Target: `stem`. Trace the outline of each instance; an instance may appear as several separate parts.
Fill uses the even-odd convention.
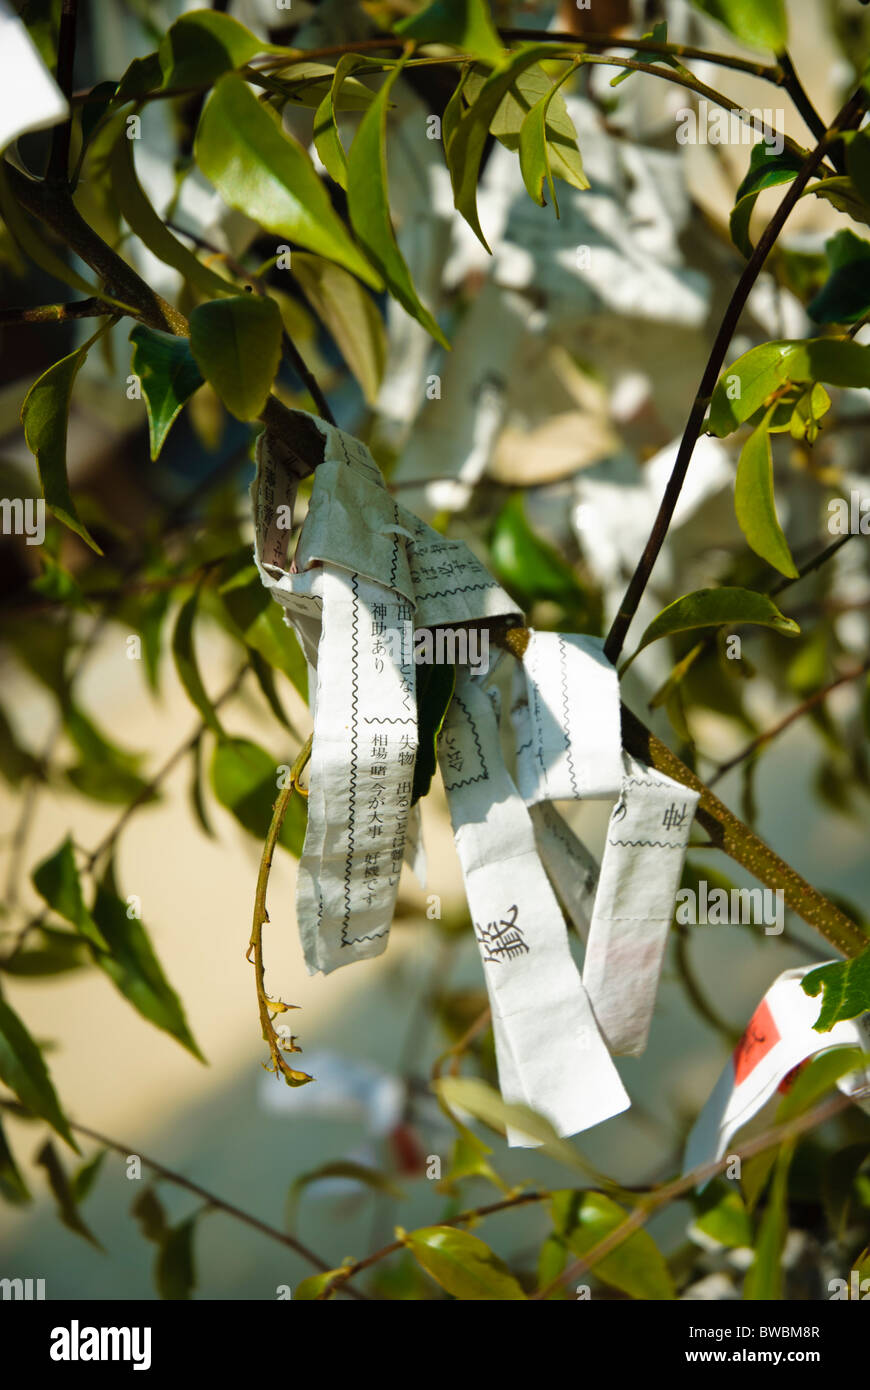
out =
[[[139,1148],[111,1138],[82,1124],[70,1120],[70,1128],[95,1142],[124,1156],[136,1155],[148,1169],[157,1174],[159,1178],[185,1190],[205,1201],[209,1207],[221,1211],[275,1241],[291,1249],[320,1271],[326,1272],[332,1267],[292,1235],[272,1227],[251,1214],[217,1196],[205,1188],[143,1153]],[[367,1296],[343,1282],[342,1288],[357,1300],[365,1300]]]
[[[59,29],[56,81],[67,102],[71,103],[73,87],[73,74],[77,32],[78,0],[63,0]],[[64,187],[68,184],[69,172],[69,161],[72,126],[72,110],[70,106],[70,117],[55,127],[52,138],[47,171],[47,181]]]
[[[737,754],[727,761],[720,765],[713,777],[708,782],[712,788],[726,773],[767,745],[792,724],[806,713],[824,701],[831,692],[843,685],[858,679],[870,670],[870,658],[858,668],[843,674],[825,686],[816,691],[771,728],[755,737]]]
[[[783,76],[783,83],[805,123],[817,141],[824,139],[826,132],[826,125],[808,95],[802,83],[787,51],[783,50],[777,57]],[[837,162],[832,156],[832,162]]]
[[[605,654],[615,665],[621,652],[628,629],[635,614],[666,536],[705,417],[710,396],[720,374],[728,348],[751,290],[790,213],[829,149],[844,128],[860,116],[865,104],[865,94],[859,89],[844,106],[832,126],[805,161],[759,240],[732,296],[714,343],[680,444],[676,460],[648,541],[608,634],[605,646]]]
[[[272,818],[262,853],[256,888],[252,930],[247,953],[249,961],[253,950],[258,1006],[263,1038],[269,1046],[270,1062],[263,1064],[266,1069],[284,1077],[289,1086],[300,1086],[315,1080],[309,1074],[290,1068],[283,1057],[283,1051],[300,1052],[293,1037],[287,1042],[279,1038],[274,1028],[271,1011],[283,1012],[287,1009],[299,1007],[268,999],[265,988],[265,969],[262,941],[262,928],[269,920],[266,898],[273,857],[287,809],[294,792],[307,796],[299,787],[299,779],[310,757],[313,737],[309,736],[293,765],[286,784],[281,790],[274,805]]]
[[[97,298],[91,298],[79,301],[0,310],[0,326],[24,324],[40,324],[52,322],[64,322],[79,319],[112,315],[117,311],[113,306]]]

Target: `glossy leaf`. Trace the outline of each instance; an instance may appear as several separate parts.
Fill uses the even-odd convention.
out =
[[[200,714],[207,727],[221,737],[223,730],[211,700],[207,693],[200,672],[195,652],[193,629],[198,610],[201,590],[198,586],[182,606],[177,619],[172,639],[172,651],[178,676],[191,701]]]
[[[173,1037],[200,1061],[205,1061],[190,1032],[181,1003],[167,980],[155,955],[145,928],[128,904],[118,896],[112,880],[109,876],[99,885],[92,911],[94,919],[108,945],[108,952],[95,950],[95,961],[142,1017]]]
[[[390,212],[386,152],[386,121],[390,92],[401,70],[397,64],[386,78],[372,104],[362,119],[348,156],[348,203],[351,221],[356,235],[395,299],[444,347],[449,345],[435,319],[420,301],[395,237]]]
[[[770,598],[763,594],[737,587],[723,587],[716,589],[702,589],[681,597],[664,609],[648,626],[637,649],[630,659],[634,659],[642,650],[656,640],[681,632],[707,627],[750,623],[770,627],[784,635],[795,636],[801,631],[796,623],[783,615]]]
[[[341,265],[375,288],[380,288],[379,280],[339,219],[305,149],[282,130],[279,118],[257,98],[241,78],[231,74],[219,81],[202,114],[195,142],[195,156],[202,171],[228,204],[259,222],[261,226]]]
[[[72,392],[76,377],[84,362],[89,348],[99,334],[81,348],[58,361],[37,379],[25,398],[21,413],[26,443],[35,459],[45,502],[54,515],[99,554],[104,553],[80,520],[69,489],[66,461],[68,422]]]
[[[366,61],[363,57],[353,54],[343,54],[335,68],[329,89],[318,106],[314,117],[313,138],[319,156],[331,178],[343,188],[347,190],[347,158],[341,139],[336,120],[336,114],[345,80],[355,67]],[[369,100],[365,102],[366,108],[374,98],[374,94],[369,92]]]
[[[725,370],[713,393],[707,429],[719,437],[729,434],[766,404],[771,396],[789,383],[810,383],[821,382],[840,387],[864,388],[870,385],[870,348],[849,340],[825,338],[795,341],[791,340],[773,341],[751,349]]]
[[[286,101],[304,107],[319,108],[334,87],[335,74],[345,57],[353,59],[333,95],[334,110],[362,111],[368,108],[376,94],[361,81],[346,75],[360,61],[370,67],[380,60],[372,56],[343,54],[336,65],[306,60],[293,61],[287,68],[281,68],[281,76],[260,74],[259,79],[271,91],[279,93]],[[387,66],[393,61],[385,59]]]
[[[577,133],[560,88],[576,69],[573,63],[555,81],[539,63],[518,73],[496,110],[490,122],[490,132],[509,150],[522,152],[521,136],[523,127],[531,113],[539,104],[545,102],[542,133],[546,143],[547,159],[553,174],[582,192],[589,188],[577,142]],[[471,70],[468,75],[464,91],[466,101],[473,104],[481,94],[486,79],[477,71]]]
[[[726,1248],[750,1247],[752,1240],[752,1226],[746,1206],[738,1190],[721,1182],[715,1182],[707,1185],[701,1193],[695,1195],[693,1200],[696,1213],[689,1232],[696,1230],[713,1239]]]
[[[730,218],[730,231],[733,242],[747,259],[751,256],[753,249],[749,236],[750,219],[759,195],[766,189],[792,181],[801,167],[801,161],[798,156],[787,150],[777,154],[764,139],[752,148],[749,170],[737,190]]]
[[[591,1268],[597,1278],[634,1298],[654,1300],[670,1300],[676,1297],[672,1279],[663,1256],[647,1231],[640,1229],[632,1232],[609,1253],[594,1262]],[[604,1193],[565,1190],[554,1194],[551,1207],[555,1232],[563,1238],[574,1255],[585,1256],[627,1219],[628,1213]]]
[[[870,242],[856,236],[849,229],[844,229],[828,240],[825,249],[830,271],[829,278],[808,306],[807,311],[817,323],[855,323],[870,310]]]
[[[870,204],[870,135],[865,129],[855,132],[849,141],[846,150],[846,160],[848,175],[859,197],[865,205]]]
[[[308,1277],[300,1281],[293,1293],[293,1301],[312,1301],[317,1300],[327,1287],[335,1278],[343,1273],[343,1268],[339,1268],[319,1273]]]
[[[509,499],[497,516],[490,540],[490,557],[499,577],[511,592],[527,604],[538,599],[549,599],[569,606],[584,596],[572,569],[555,549],[537,536],[528,522],[522,493],[517,492]]]
[[[791,1082],[777,1108],[776,1124],[785,1123],[807,1112],[820,1102],[844,1076],[860,1067],[865,1056],[860,1047],[839,1045],[821,1053],[805,1064]]]
[[[482,85],[473,103],[454,129],[447,152],[455,204],[488,252],[490,248],[481,229],[477,208],[477,191],[481,161],[492,123],[503,102],[522,73],[541,59],[562,56],[559,49],[537,45],[523,45],[498,65]],[[473,77],[469,76],[465,91],[473,90]]]
[[[128,139],[123,127],[113,146],[109,164],[112,195],[121,214],[133,233],[156,258],[179,272],[201,294],[210,297],[237,294],[235,285],[203,264],[168,228],[153,207],[142,189],[136,173],[133,150],[136,142]]]
[[[68,1177],[53,1143],[50,1139],[45,1141],[35,1157],[35,1163],[45,1170],[50,1188],[55,1200],[58,1218],[64,1226],[100,1250],[104,1249],[101,1243],[91,1231],[80,1215],[76,1199]]]
[[[453,1297],[462,1301],[521,1301],[526,1297],[520,1285],[503,1261],[496,1256],[483,1241],[466,1231],[444,1226],[432,1226],[405,1235],[404,1243],[427,1273]]]
[[[434,0],[417,13],[393,25],[395,32],[420,44],[432,43],[449,45],[480,59],[491,66],[497,64],[503,56],[503,46],[493,24],[487,0]]]
[[[768,414],[756,428],[742,448],[738,463],[734,497],[736,517],[747,541],[754,552],[787,577],[797,578],[798,572],[777,516],[774,493],[773,470]]]
[[[0,999],[0,1079],[18,1098],[25,1109],[41,1117],[78,1153],[78,1148],[59,1103],[40,1051],[22,1022],[1,996]]]
[[[211,765],[211,782],[216,799],[229,810],[246,830],[262,843],[267,835],[273,808],[278,792],[278,763],[260,747],[247,739],[225,738],[217,742]],[[307,820],[304,799],[295,794],[290,800],[279,840],[296,858],[301,854]]]
[[[788,45],[788,23],[784,0],[723,0],[692,0],[696,7],[725,26],[736,38],[751,46],[778,54]]]
[[[259,53],[281,51],[273,45],[264,42],[229,15],[202,9],[182,16],[169,28],[159,47],[158,54],[163,76],[163,87],[180,88],[212,85],[223,74],[242,67]]]
[[[803,991],[813,998],[823,994],[819,1016],[813,1026],[817,1032],[827,1032],[838,1022],[858,1017],[865,1011],[870,1011],[870,944],[858,956],[823,966],[809,972],[801,981]]]
[[[203,377],[194,359],[187,339],[152,329],[139,323],[128,336],[134,345],[131,362],[132,371],[138,376],[145,400],[149,426],[151,459],[156,461],[172,425],[187,401],[203,382]]]
[[[521,173],[527,190],[532,200],[541,206],[545,206],[544,185],[546,181],[555,215],[559,216],[558,202],[554,184],[547,133],[547,118],[549,107],[557,90],[554,84],[530,109],[523,120],[519,135],[519,157]]]
[[[255,419],[264,408],[280,363],[283,327],[278,304],[271,298],[244,294],[230,298],[209,301],[198,306],[190,316],[190,346],[197,365],[230,412],[243,421]]]
[[[788,1229],[787,1197],[788,1193],[788,1175],[794,1148],[793,1142],[785,1142],[777,1154],[774,1175],[755,1246],[754,1260],[744,1279],[743,1296],[745,1300],[772,1301],[782,1298],[783,1286],[782,1256]]]
[[[234,630],[244,642],[264,659],[269,667],[285,674],[304,698],[307,692],[307,666],[294,631],[283,619],[283,611],[264,587],[256,567],[250,560],[250,548],[246,547],[228,561],[221,574],[226,576],[219,585],[219,594]]]
[[[333,338],[350,370],[358,382],[368,403],[374,405],[383,378],[387,351],[386,330],[380,311],[367,290],[353,277],[329,261],[306,253],[294,253],[292,257],[292,271],[309,303]]]

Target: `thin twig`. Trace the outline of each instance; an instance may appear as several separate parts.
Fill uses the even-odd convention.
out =
[[[86,318],[113,315],[116,311],[114,307],[97,298],[90,298],[86,300],[29,307],[16,307],[0,310],[0,326],[7,326],[25,324],[41,324],[55,322],[64,322]]]
[[[861,88],[844,106],[830,129],[807,158],[760,238],[732,296],[713,345],[684,431],[672,472],[649,538],[606,638],[605,653],[615,665],[619,657],[627,632],[642,597],[667,534],[703,423],[711,394],[721,372],[728,348],[752,288],[789,215],[829,149],[841,132],[859,119],[866,103],[866,95]]]
[[[713,776],[709,778],[708,785],[713,786],[728,772],[767,745],[805,714],[821,703],[836,689],[843,685],[858,679],[870,670],[870,658],[860,666],[838,677],[812,694],[769,729],[763,732],[749,742],[739,753],[720,765]]]
[[[77,34],[78,0],[63,0],[59,27],[56,81],[67,102],[71,102],[73,87],[73,75]],[[70,116],[54,128],[50,150],[47,173],[47,181],[66,187],[69,177],[69,161],[72,127],[72,108],[70,108]]]

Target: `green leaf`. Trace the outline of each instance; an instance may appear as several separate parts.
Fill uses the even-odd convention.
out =
[[[172,1036],[201,1062],[205,1060],[190,1032],[181,1003],[168,982],[155,955],[145,928],[130,906],[118,896],[112,877],[108,875],[98,887],[92,914],[108,946],[108,951],[94,950],[95,961],[142,1017]]]
[[[475,1177],[487,1180],[504,1192],[508,1191],[508,1185],[503,1181],[482,1152],[476,1137],[467,1132],[461,1132],[457,1135],[454,1145],[449,1169],[440,1187],[445,1190],[452,1190],[456,1183],[465,1178]]]
[[[299,1200],[304,1189],[314,1183],[333,1178],[349,1179],[370,1189],[398,1199],[403,1198],[406,1194],[388,1175],[368,1166],[347,1160],[340,1160],[326,1163],[313,1170],[303,1173],[293,1181],[288,1196],[288,1225],[292,1230],[294,1226]]]
[[[548,124],[548,111],[561,83],[570,75],[573,69],[569,68],[558,83],[552,85],[535,103],[524,117],[519,134],[519,158],[521,171],[526,188],[532,200],[541,206],[545,205],[543,187],[546,180],[555,214],[559,216],[558,203],[554,185]],[[590,187],[584,175],[584,187]],[[530,77],[532,73],[525,73],[524,78]]]
[[[520,1285],[503,1261],[496,1256],[483,1241],[467,1232],[444,1226],[434,1226],[413,1231],[404,1237],[404,1243],[427,1273],[454,1298],[464,1301],[521,1301],[526,1297]]]
[[[788,1230],[787,1191],[788,1187],[788,1175],[795,1143],[786,1141],[781,1147],[777,1156],[774,1177],[755,1246],[755,1259],[744,1280],[743,1300],[767,1301],[780,1299],[782,1295],[782,1255]]]
[[[241,78],[230,74],[219,81],[204,110],[195,140],[195,155],[200,168],[228,204],[256,220],[265,230],[286,237],[344,267],[377,290],[381,284],[338,217],[305,149],[283,131],[278,116],[260,102]]]
[[[93,285],[73,270],[43,237],[39,223],[26,217],[11,190],[3,165],[0,161],[0,215],[14,243],[32,263],[54,279],[79,291],[87,296],[100,298],[121,308],[130,309],[98,287]]]
[[[16,1206],[25,1205],[32,1201],[32,1197],[18,1168],[8,1142],[1,1122],[0,1124],[0,1195],[8,1204]]]
[[[203,832],[210,838],[215,838],[215,833],[207,816],[203,794],[202,779],[202,749],[203,739],[202,734],[194,743],[191,753],[192,765],[191,769],[190,798],[194,815]]]
[[[344,1272],[343,1268],[339,1268],[319,1273],[303,1279],[297,1286],[293,1294],[293,1301],[315,1301],[323,1291],[336,1277]]]
[[[17,787],[23,779],[40,775],[40,761],[28,750],[20,744],[4,709],[0,706],[0,775],[13,787]]]
[[[829,278],[808,306],[807,311],[817,323],[855,323],[870,310],[870,243],[845,228],[826,242],[825,251],[830,270]]]
[[[157,1255],[154,1272],[156,1288],[161,1299],[176,1301],[189,1300],[196,1285],[193,1243],[193,1237],[198,1216],[196,1215],[182,1222],[167,1233]]]
[[[717,1241],[720,1245],[730,1248],[746,1247],[752,1244],[752,1226],[746,1206],[737,1188],[720,1182],[715,1182],[707,1185],[700,1194],[695,1194],[693,1198],[696,1214],[689,1233],[696,1230]]]
[[[253,420],[263,411],[280,363],[283,329],[280,311],[275,299],[244,294],[230,298],[209,301],[196,307],[190,317],[190,346],[198,367],[231,413],[241,420]]]
[[[82,755],[79,763],[66,769],[65,774],[70,783],[84,795],[112,804],[123,804],[142,797],[143,802],[153,800],[156,795],[139,774],[140,756],[123,749],[105,737],[82,710],[70,702],[64,712],[64,730]]]
[[[722,587],[717,589],[702,589],[681,597],[665,608],[648,626],[637,649],[626,664],[630,664],[643,649],[656,640],[680,632],[707,627],[748,623],[770,627],[784,635],[794,636],[799,634],[800,628],[793,620],[784,616],[769,597],[763,594],[737,587]]]
[[[393,297],[445,348],[449,345],[435,319],[419,300],[407,266],[397,244],[390,215],[386,152],[386,119],[390,92],[402,69],[399,63],[391,71],[362,120],[353,142],[348,160],[348,207],[354,232],[383,279]]]
[[[632,1232],[608,1254],[594,1262],[591,1268],[599,1279],[634,1298],[652,1300],[673,1300],[676,1296],[672,1279],[663,1256],[647,1231],[640,1229]],[[629,1214],[612,1199],[599,1192],[564,1190],[554,1194],[551,1205],[555,1233],[564,1239],[573,1254],[583,1257],[621,1225]]]
[[[273,804],[277,796],[278,765],[263,749],[251,741],[240,738],[223,738],[215,746],[210,772],[213,790],[217,800],[231,812],[244,828],[261,842],[265,840],[271,820]],[[301,854],[307,819],[304,799],[295,794],[290,800],[279,840],[296,858]]]
[[[393,59],[381,60],[372,56],[343,54],[337,66],[325,63],[297,60],[281,70],[281,77],[260,72],[257,79],[269,90],[277,93],[287,101],[302,107],[319,108],[334,88],[335,73],[346,57],[354,60],[346,66],[344,75],[333,93],[334,110],[361,111],[367,109],[376,94],[362,82],[346,75],[359,62],[370,66],[382,62],[389,66]]]
[[[0,1078],[18,1098],[26,1109],[40,1116],[78,1153],[78,1148],[65,1117],[61,1110],[45,1064],[39,1049],[22,1022],[5,1001],[0,996]]]
[[[223,736],[223,730],[213,705],[206,691],[200,673],[193,642],[193,629],[202,589],[198,586],[182,606],[177,619],[172,639],[172,651],[178,676],[191,701],[200,714],[206,726],[219,736]]]
[[[112,147],[109,165],[112,193],[121,214],[134,234],[156,258],[176,270],[201,294],[210,297],[236,294],[236,286],[204,265],[167,227],[146,196],[137,178],[133,150],[135,142],[127,138],[123,126]]]
[[[513,115],[509,106],[504,116],[499,111],[524,71],[543,58],[557,58],[564,55],[558,48],[524,44],[504,59],[481,85],[472,104],[452,133],[447,151],[455,204],[486,249],[490,251],[480,225],[477,209],[477,191],[481,161],[491,127],[499,114],[500,128],[492,130],[503,143],[508,143],[515,123],[517,146],[523,117],[533,103],[522,99],[516,100]],[[475,93],[474,74],[470,74],[465,87],[466,95]]]
[[[857,956],[850,959],[825,965],[808,973],[801,981],[804,992],[813,998],[823,993],[820,1014],[813,1026],[817,1032],[828,1032],[836,1023],[857,1017],[870,1009],[870,945]]]
[[[367,402],[374,406],[383,377],[387,351],[386,329],[379,310],[368,291],[353,277],[333,263],[306,253],[294,252],[292,256],[292,271],[306,298],[332,336],[350,370],[359,383]]]
[[[104,1148],[97,1150],[93,1157],[80,1166],[71,1179],[71,1187],[74,1200],[78,1203],[85,1201],[93,1188],[107,1155],[108,1150]]]
[[[860,1047],[839,1045],[816,1056],[802,1067],[777,1107],[776,1124],[785,1123],[805,1113],[820,1101],[836,1084],[844,1076],[860,1067],[866,1058]]]
[[[138,376],[144,394],[149,426],[151,458],[157,460],[170,428],[185,404],[202,383],[203,378],[191,352],[188,340],[138,324],[128,335],[134,346],[131,362],[132,371]]]
[[[846,159],[848,175],[859,197],[865,205],[870,204],[870,136],[865,129],[854,133],[847,146]]]
[[[801,167],[801,158],[787,150],[777,153],[763,140],[754,146],[751,153],[749,170],[737,190],[730,218],[730,231],[733,242],[748,260],[754,250],[748,235],[751,216],[760,193],[768,188],[792,181]]]
[[[419,740],[414,769],[412,792],[412,805],[428,793],[437,765],[437,741],[455,689],[456,671],[452,665],[432,663],[418,665],[416,669],[416,697]]]
[[[538,537],[527,521],[522,492],[515,492],[497,516],[490,540],[490,558],[499,578],[526,606],[539,599],[549,599],[569,606],[583,598],[582,590],[572,569],[556,550]]]
[[[738,463],[734,497],[736,517],[747,541],[754,552],[787,577],[797,578],[798,572],[777,516],[774,495],[773,469],[769,427],[770,417],[769,411],[743,446]]]
[[[100,1250],[105,1250],[101,1243],[90,1230],[79,1213],[76,1198],[53,1142],[48,1138],[35,1157],[35,1163],[45,1169],[50,1187],[56,1203],[58,1216],[62,1224]]]
[[[870,1156],[870,1146],[865,1139],[862,1143],[852,1144],[827,1155],[823,1172],[822,1199],[831,1233],[838,1241],[842,1241],[851,1216],[851,1208],[855,1194],[855,1178]]]
[[[343,54],[334,71],[329,89],[318,106],[314,117],[313,138],[319,156],[332,179],[343,188],[347,190],[347,159],[338,128],[335,114],[338,107],[341,90],[345,80],[354,67],[367,60],[363,57],[353,54]],[[369,94],[365,106],[371,105],[374,94],[365,89]]]
[[[486,0],[435,0],[418,13],[402,20],[394,25],[394,32],[422,44],[434,43],[449,45],[475,57],[492,66],[501,60],[504,51],[502,43],[495,29]]]
[[[789,383],[797,384],[823,382],[840,387],[863,388],[870,386],[870,348],[849,340],[830,338],[774,341],[752,349],[738,359],[723,373],[713,393],[707,430],[720,437],[728,435],[768,402],[768,398]]]
[[[539,1252],[537,1273],[539,1291],[547,1288],[562,1272],[566,1264],[569,1251],[567,1246],[561,1238],[551,1235],[544,1241]],[[568,1297],[568,1293],[564,1286],[559,1286],[547,1295],[548,1301],[565,1301]]]
[[[281,52],[278,47],[262,41],[231,16],[202,9],[183,16],[171,26],[160,44],[158,52],[165,88],[180,88],[212,85],[224,73],[243,67],[257,54],[265,52]]]
[[[668,25],[666,20],[655,24],[652,30],[642,36],[641,45],[632,55],[632,61],[645,61],[649,63],[661,63],[685,74],[687,70],[683,68],[673,55],[660,53],[644,49],[642,45],[644,39],[651,39],[657,43],[666,43],[668,39]],[[619,73],[610,80],[610,87],[617,87],[634,75],[632,69],[626,69]]]
[[[5,958],[0,965],[3,972],[21,978],[41,978],[65,973],[82,968],[87,962],[83,940],[74,933],[43,926],[38,930],[44,944],[20,949]],[[27,939],[32,940],[33,932]]]
[[[778,55],[788,44],[788,23],[784,0],[723,0],[692,0],[696,7],[720,23],[741,41],[753,47],[770,50]]]
[[[51,909],[73,925],[81,938],[100,950],[109,950],[108,943],[85,904],[71,838],[67,836],[57,851],[39,864],[32,874],[32,882]]]
[[[46,504],[56,517],[79,536],[98,554],[104,553],[81,522],[69,490],[66,463],[68,420],[73,386],[77,375],[97,334],[84,346],[57,362],[38,378],[24,399],[21,415],[27,445],[35,458],[41,486]]]

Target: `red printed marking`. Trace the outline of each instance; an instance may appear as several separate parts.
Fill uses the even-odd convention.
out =
[[[735,1084],[740,1085],[751,1073],[760,1060],[780,1041],[780,1035],[767,1002],[762,1000],[734,1052]]]
[[[812,1058],[808,1057],[803,1061],[795,1065],[783,1078],[780,1082],[777,1088],[778,1092],[784,1095],[789,1092],[801,1071],[808,1065]]]

